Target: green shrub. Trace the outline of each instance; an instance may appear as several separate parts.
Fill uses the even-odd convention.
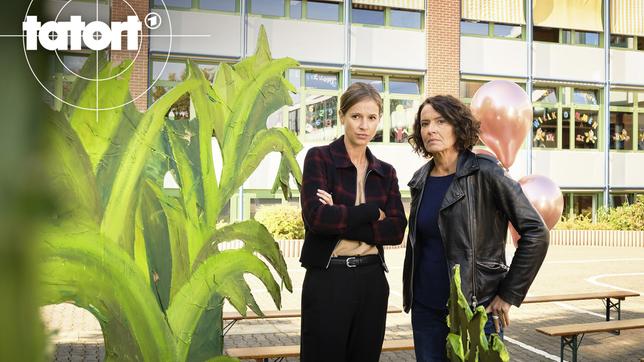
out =
[[[564,217],[556,224],[555,229],[566,230],[574,229],[579,230],[621,230],[644,231],[644,195],[638,195],[635,202],[633,204],[607,209],[598,209],[597,218],[596,222],[592,222],[592,218],[588,215],[574,215],[569,218]]]
[[[282,205],[261,206],[255,215],[255,220],[263,224],[269,231],[275,239],[303,239],[304,235],[304,226],[301,214],[301,210],[298,206]]]

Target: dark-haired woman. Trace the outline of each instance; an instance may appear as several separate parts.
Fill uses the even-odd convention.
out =
[[[446,321],[451,271],[455,264],[460,264],[462,292],[472,308],[481,305],[485,306],[490,318],[485,328],[486,335],[499,331],[510,324],[509,311],[511,305],[520,306],[542,263],[547,251],[549,234],[539,215],[531,205],[516,181],[512,180],[492,158],[476,155],[470,151],[478,139],[480,126],[467,106],[452,96],[434,96],[424,101],[417,113],[410,142],[415,152],[430,160],[416,172],[409,184],[412,196],[408,240],[403,275],[403,299],[405,311],[412,311],[412,325],[417,361],[447,361],[446,340],[449,330]],[[505,244],[509,220],[521,236],[511,266],[507,266],[505,258]],[[494,320],[501,325],[495,328]]]
[[[301,361],[378,361],[384,336],[389,287],[384,273],[386,269],[382,245],[401,244],[406,222],[395,170],[392,166],[376,158],[367,146],[376,133],[383,109],[381,97],[372,86],[357,82],[349,87],[341,97],[339,116],[344,129],[344,136],[326,146],[314,147],[307,153],[304,164],[301,198],[303,219],[305,224],[305,239],[300,260],[306,271],[302,292]]]

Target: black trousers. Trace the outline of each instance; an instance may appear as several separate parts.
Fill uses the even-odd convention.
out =
[[[302,292],[301,344],[301,361],[306,362],[320,361],[329,362],[358,361],[362,362],[379,361],[384,336],[388,302],[389,288],[382,265],[377,264],[352,268],[331,265],[328,269],[307,269]]]

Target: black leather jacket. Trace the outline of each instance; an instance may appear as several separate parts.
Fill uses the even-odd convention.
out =
[[[471,306],[489,303],[494,296],[498,295],[505,301],[517,307],[521,304],[545,257],[549,241],[549,233],[540,216],[530,203],[517,182],[510,178],[494,160],[487,156],[478,156],[466,149],[459,154],[455,179],[447,191],[439,213],[438,225],[445,248],[450,277],[452,266],[460,263],[462,291]],[[430,161],[415,173],[409,184],[412,198],[408,238],[403,275],[403,302],[406,313],[410,310],[413,299],[413,285],[414,266],[418,264],[418,253],[413,252],[416,242],[416,224],[423,221],[416,218],[427,176],[435,163]],[[513,224],[521,237],[510,267],[506,265],[505,250],[508,221]]]

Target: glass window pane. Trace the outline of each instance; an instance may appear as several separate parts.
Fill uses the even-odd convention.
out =
[[[290,3],[290,17],[294,19],[301,19],[302,17],[302,1],[298,0],[291,0]]]
[[[390,140],[394,143],[403,143],[407,141],[408,136],[412,134],[414,120],[420,103],[416,100],[400,99],[394,99],[390,101],[391,123]]]
[[[572,210],[573,214],[578,215],[584,215],[588,217],[592,217],[593,211],[593,201],[594,195],[574,194],[573,197],[573,201]]]
[[[576,31],[575,34],[575,43],[578,44],[597,46],[599,46],[599,33],[592,32],[588,32]]]
[[[284,4],[284,0],[251,0],[250,12],[253,14],[282,17],[285,16],[284,11],[285,11]]]
[[[62,58],[63,64],[67,67],[63,67],[63,74],[72,74],[72,72],[76,74],[80,74],[80,72],[87,59],[87,56],[79,56],[65,55],[60,58]],[[57,58],[55,62],[58,62]]]
[[[631,48],[633,44],[633,37],[621,35],[611,35],[611,45],[612,47],[625,48]]]
[[[301,73],[300,69],[289,69],[287,72],[287,78],[291,84],[293,84],[295,88],[297,88],[301,87]]]
[[[366,83],[371,85],[379,92],[384,92],[383,80],[382,77],[370,77],[357,75],[353,76],[352,74],[351,80],[351,84],[358,82]]]
[[[598,149],[598,138],[600,133],[600,129],[598,126],[598,113],[595,111],[583,111],[579,110],[575,112],[575,148],[586,149]]]
[[[562,30],[562,43],[565,44],[573,44],[573,40],[572,31],[570,30]]]
[[[494,24],[494,36],[497,37],[513,38],[517,39],[521,39],[522,35],[522,30],[521,26],[514,25],[498,24]]]
[[[644,113],[639,113],[638,116],[638,141],[637,139],[638,145],[638,150],[644,150]]]
[[[572,100],[574,104],[580,104],[597,105],[599,104],[598,99],[598,90],[579,89],[575,89],[573,94],[573,98]]]
[[[549,103],[553,104],[558,102],[556,88],[552,87],[543,87],[545,88],[538,87],[534,87],[532,94],[532,101],[537,103],[540,102],[545,103]]]
[[[422,27],[421,26],[422,12],[416,11],[407,11],[403,10],[391,9],[391,26],[400,27],[410,28],[414,28],[418,29]]]
[[[320,20],[335,21],[339,21],[339,3],[308,1],[307,4],[307,18],[310,19]]]
[[[312,88],[333,90],[337,90],[339,77],[337,73],[324,73],[306,72],[305,77],[305,86],[308,88]]]
[[[167,118],[173,120],[190,120],[190,99],[188,94],[184,94],[178,101],[173,104],[166,115]],[[169,91],[172,87],[154,86],[151,92],[151,97],[153,103],[160,98]]]
[[[191,8],[192,6],[192,0],[167,0],[163,1],[159,0],[154,0],[154,5],[156,6],[163,7],[164,2],[166,6],[170,8],[172,7],[175,8]]]
[[[306,100],[306,120],[304,134],[301,138],[305,141],[330,141],[336,138],[337,130],[337,105],[338,97],[325,95],[310,95]]]
[[[413,79],[406,79],[390,78],[389,85],[389,93],[406,94],[420,94],[419,80]]]
[[[210,64],[204,63],[206,64],[198,64],[199,67],[203,73],[206,78],[207,79],[212,83],[214,79],[219,66],[218,64]]]
[[[363,24],[378,25],[384,25],[385,15],[383,10],[378,10],[362,9],[353,7],[352,10],[352,14],[351,18],[353,23]]]
[[[644,92],[638,92],[638,104],[639,108],[644,108]]]
[[[536,41],[548,42],[559,43],[559,29],[549,28],[533,27],[533,39]]]
[[[621,150],[632,150],[632,135],[633,117],[632,113],[622,112],[611,112],[610,115],[610,149]]]
[[[569,149],[571,148],[570,143],[570,114],[571,112],[569,108],[565,108],[563,109],[562,110],[562,135],[561,133],[562,141],[562,148],[565,149]]]
[[[610,90],[610,106],[630,107],[634,107],[634,93],[629,91],[617,90]]]
[[[165,63],[162,61],[153,61],[152,71],[153,75],[152,81],[158,78],[159,80],[176,81],[180,81],[186,78],[186,67],[185,63],[173,62],[169,62],[164,66]]]
[[[635,194],[633,193],[619,194],[612,194],[611,192],[610,196],[611,200],[610,201],[610,206],[613,207],[617,207],[632,204],[635,202]]]
[[[640,36],[641,37],[637,37],[637,49],[640,50],[644,50],[644,37]]]
[[[300,112],[301,99],[300,94],[291,94],[291,97],[294,103],[290,106],[286,106],[288,107],[288,128],[294,132],[295,134],[300,135]]]
[[[548,148],[557,148],[557,138],[558,112],[557,108],[553,108],[535,107],[533,115],[533,147]]]
[[[489,27],[488,23],[484,22],[461,21],[460,28],[461,34],[474,35],[480,35],[485,36],[489,35]]]
[[[460,81],[460,97],[461,99],[465,99],[472,98],[476,92],[485,82],[477,81]]]
[[[216,10],[230,12],[236,12],[237,10],[236,8],[237,0],[199,0],[199,6],[201,9],[212,10]]]

